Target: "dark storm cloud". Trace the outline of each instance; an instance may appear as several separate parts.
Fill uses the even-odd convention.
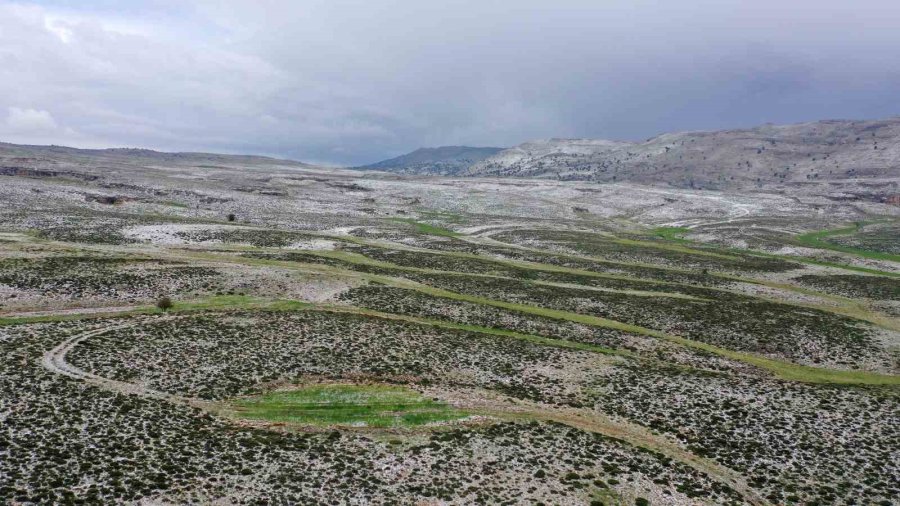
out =
[[[92,146],[123,145],[166,149],[265,153],[315,161],[353,164],[372,161],[422,146],[447,144],[510,145],[540,137],[602,137],[635,140],[671,130],[730,128],[769,122],[791,122],[827,118],[871,118],[900,114],[900,3],[885,1],[595,1],[513,2],[327,1],[181,2],[158,0],[121,7],[119,2],[0,3],[0,140]]]

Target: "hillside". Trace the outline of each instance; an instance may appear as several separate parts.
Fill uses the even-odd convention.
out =
[[[900,208],[878,201],[848,198],[862,183],[807,185],[787,191],[714,191],[546,179],[430,177],[296,165],[271,159],[0,145],[0,504],[530,504],[709,505],[895,504],[897,429],[900,424]],[[614,143],[569,143],[570,151],[615,149]]]
[[[421,148],[404,155],[357,168],[364,170],[379,170],[402,173],[449,175],[454,175],[464,171],[474,164],[502,151],[504,148],[486,147],[452,146],[444,146],[435,148]]]
[[[846,179],[900,177],[900,117],[877,121],[823,121],[782,126],[767,125],[744,130],[668,133],[641,142],[571,139],[552,139],[529,142],[503,151],[473,165],[465,174],[479,176],[538,177],[609,182],[631,182],[687,188],[719,189],[752,187],[770,184],[820,182]]]
[[[0,142],[0,165],[7,171],[18,169],[27,170],[38,168],[42,170],[83,165],[87,168],[103,168],[102,165],[109,165],[106,168],[122,165],[132,167],[136,164],[153,165],[165,163],[180,166],[191,167],[236,166],[247,167],[260,165],[302,168],[311,168],[315,166],[301,162],[264,156],[223,154],[195,152],[164,152],[140,148],[83,149],[63,146],[46,146],[13,144]]]

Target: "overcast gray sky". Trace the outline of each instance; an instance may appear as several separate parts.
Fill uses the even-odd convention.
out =
[[[92,147],[133,146],[159,149],[268,154],[321,163],[352,164],[372,162],[424,146],[452,145],[509,146],[534,138],[561,137],[641,139],[667,131],[727,128],[831,118],[867,119],[900,115],[900,0],[783,0],[537,1],[527,0],[207,1],[148,0],[144,2],[84,1],[0,2],[0,141]]]

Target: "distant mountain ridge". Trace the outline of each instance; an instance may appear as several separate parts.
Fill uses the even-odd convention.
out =
[[[900,178],[900,117],[874,121],[829,120],[781,126],[767,125],[749,129],[672,133],[663,134],[641,142],[582,139],[552,139],[533,141],[499,152],[470,166],[460,175],[551,178],[608,182],[630,182],[688,188],[727,189],[767,184],[816,182],[864,178]]]
[[[421,148],[409,153],[394,158],[354,168],[364,170],[380,170],[401,173],[441,175],[455,175],[466,170],[472,165],[504,150],[504,148],[488,147],[453,146],[444,146],[433,148]]]
[[[119,160],[141,160],[147,163],[211,164],[261,164],[291,166],[301,168],[315,167],[314,165],[297,161],[258,155],[225,154],[196,152],[165,152],[142,148],[119,148],[85,149],[54,145],[23,145],[0,142],[0,159],[8,159],[20,154],[25,160],[40,155],[49,156],[64,155],[76,158],[82,157],[94,160],[100,159],[112,162]]]

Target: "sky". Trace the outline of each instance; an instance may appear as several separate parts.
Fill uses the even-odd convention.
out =
[[[893,0],[577,0],[442,0],[324,0],[187,1],[183,0],[0,2],[0,141],[85,147],[143,147],[160,150],[263,154],[337,166],[370,163],[419,148],[446,145],[511,146],[533,139],[554,137],[641,140],[667,131],[706,130],[829,119],[873,119],[900,115],[900,2]]]

